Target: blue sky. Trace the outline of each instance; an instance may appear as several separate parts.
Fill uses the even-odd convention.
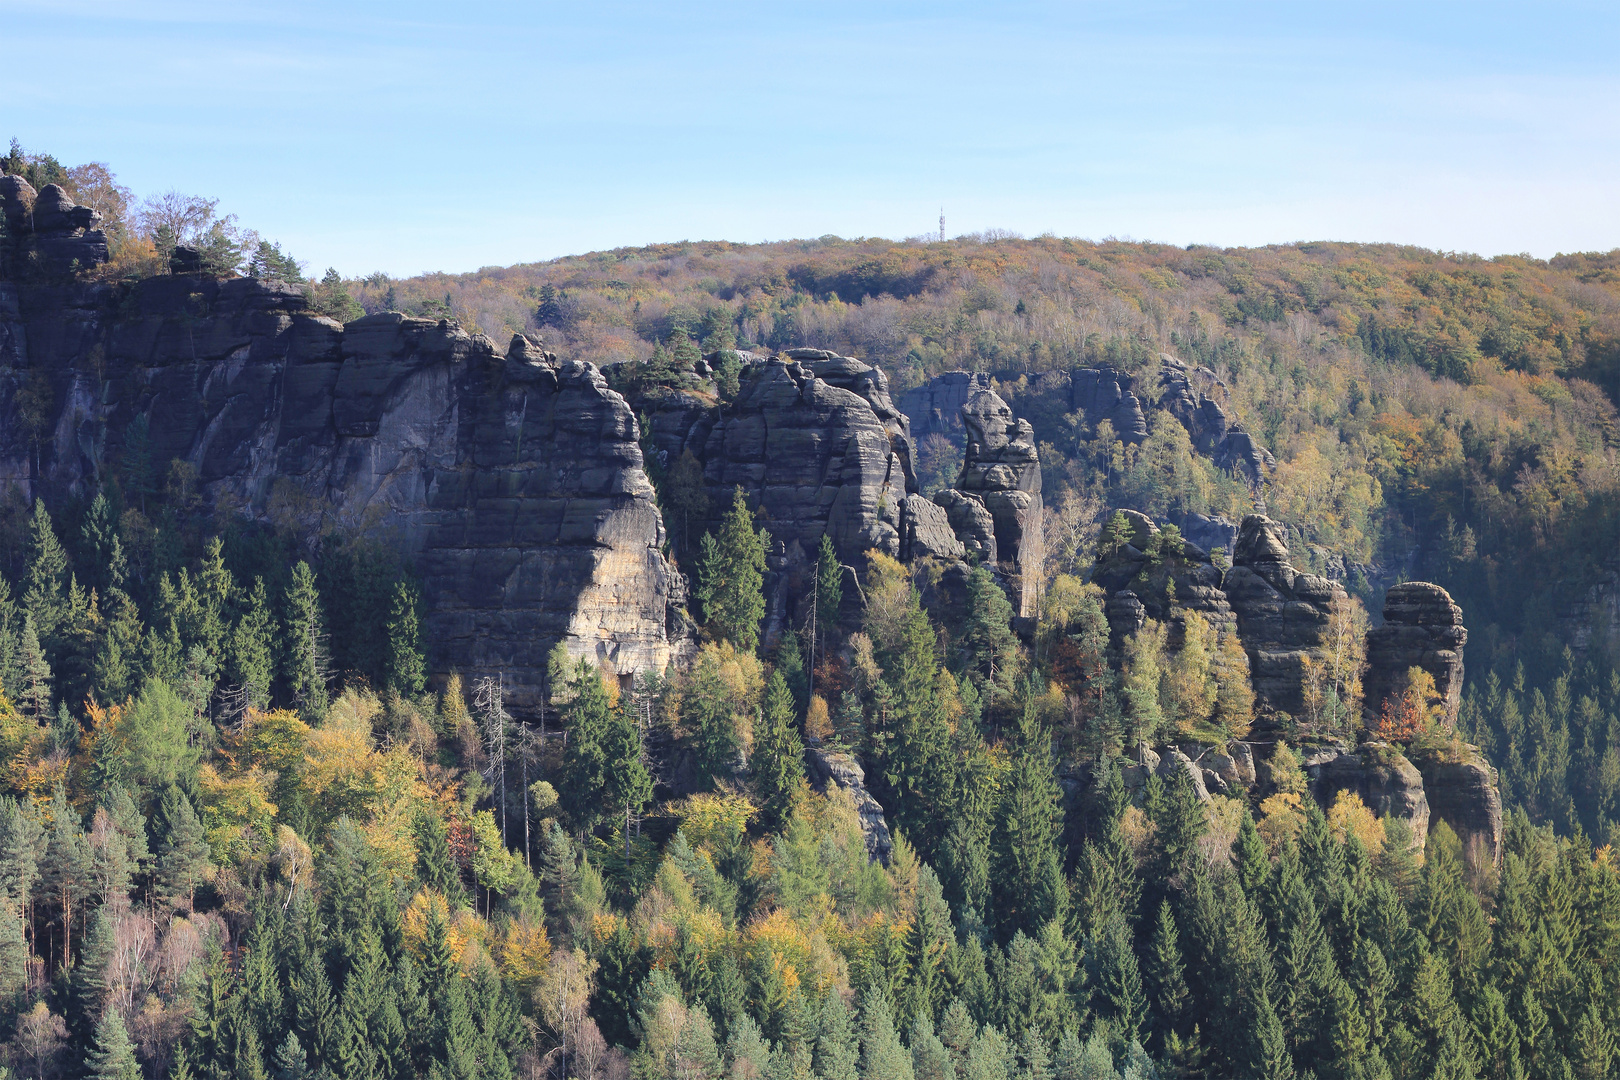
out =
[[[73,163],[103,159],[140,195],[170,188],[207,195],[320,272],[467,270],[624,245],[687,239],[764,240],[829,234],[903,237],[933,230],[942,205],[950,235],[994,227],[1026,233],[1244,245],[1319,239],[1398,241],[1485,254],[1610,249],[1620,242],[1620,5],[1592,3],[895,3],[609,4],[0,0],[0,34],[6,66],[0,133]]]

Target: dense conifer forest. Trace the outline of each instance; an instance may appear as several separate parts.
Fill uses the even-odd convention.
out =
[[[713,393],[724,400],[730,352],[823,343],[883,365],[899,390],[951,369],[988,370],[1013,408],[1037,424],[1050,525],[1039,618],[1024,626],[988,567],[971,571],[965,620],[934,618],[912,568],[872,551],[850,585],[828,541],[799,588],[818,616],[765,635],[768,531],[740,492],[716,528],[677,545],[697,634],[689,664],[622,680],[554,650],[539,711],[514,718],[499,679],[436,678],[411,567],[376,539],[255,523],[205,504],[184,461],[155,461],[137,430],[99,489],[54,506],[11,498],[0,531],[0,1065],[16,1077],[666,1077],[745,1080],[1598,1079],[1620,1071],[1620,678],[1602,620],[1579,606],[1613,551],[1620,340],[1614,254],[1540,261],[1325,243],[1238,252],[990,235],[945,241],[669,245],[453,277],[304,281],[313,304],[341,319],[380,309],[452,317],[490,333],[538,330],[556,351],[600,363],[635,401],[695,385],[693,357],[717,356]],[[1134,446],[1050,412],[1039,376],[1096,361],[1148,372],[1162,350],[1208,365],[1225,380],[1236,414],[1274,450],[1279,469],[1259,494],[1272,516],[1302,525],[1301,560],[1341,573],[1366,608],[1395,580],[1423,577],[1446,585],[1468,614],[1470,681],[1455,728],[1433,713],[1418,678],[1364,731],[1353,671],[1340,685],[1350,734],[1441,756],[1472,740],[1497,764],[1508,814],[1499,864],[1470,853],[1443,821],[1424,839],[1345,792],[1326,807],[1310,796],[1297,727],[1268,742],[1253,783],[1201,800],[1186,772],[1126,780],[1148,743],[1241,740],[1256,722],[1246,660],[1189,614],[1178,648],[1142,633],[1114,651],[1093,566],[1124,541],[1120,509],[1247,514],[1258,494],[1163,424]],[[217,269],[303,282],[296,260],[194,205],[191,217],[137,207],[106,170],[78,172],[14,147],[4,169],[99,192],[115,243],[107,275],[156,273],[176,242],[201,244]],[[890,831],[880,860],[868,812],[844,786],[811,783],[807,751],[858,761]],[[919,447],[921,479],[954,473],[961,450],[946,439]],[[667,520],[681,515],[679,473],[653,470]]]

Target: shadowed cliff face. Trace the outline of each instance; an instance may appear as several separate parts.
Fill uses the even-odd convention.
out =
[[[666,619],[680,577],[661,553],[663,526],[642,466],[634,415],[591,365],[557,361],[522,337],[506,350],[453,324],[384,314],[341,325],[306,312],[302,296],[288,286],[179,274],[124,287],[84,284],[0,290],[0,342],[10,351],[0,381],[0,480],[50,497],[93,488],[137,415],[148,418],[154,462],[182,459],[195,466],[203,499],[224,509],[317,536],[334,528],[376,535],[398,545],[422,577],[430,662],[440,672],[456,667],[468,678],[504,672],[515,709],[533,708],[547,651],[558,639],[617,673],[664,667],[671,655]],[[25,364],[49,380],[48,405],[36,445],[28,419]]]

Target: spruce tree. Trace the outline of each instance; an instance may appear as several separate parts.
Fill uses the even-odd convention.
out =
[[[1166,1035],[1180,1025],[1189,997],[1176,924],[1169,902],[1161,901],[1146,964],[1147,981],[1152,990],[1152,1002],[1154,1014]]]
[[[1111,1022],[1113,1030],[1126,1040],[1139,1039],[1145,1031],[1150,1018],[1148,1004],[1132,942],[1130,930],[1123,915],[1115,913],[1100,929],[1088,948],[1091,981],[1095,989],[1095,998]]]
[[[706,533],[701,544],[697,597],[702,604],[706,620],[715,636],[731,642],[740,650],[753,652],[759,641],[759,624],[764,615],[763,577],[770,538],[768,532],[756,531],[740,484],[735,490],[732,509],[723,516],[718,534]]]
[[[308,1080],[309,1072],[306,1056],[294,1030],[289,1029],[284,1040],[280,1044],[272,1056],[271,1073],[275,1080]]]
[[[188,909],[194,906],[197,885],[205,881],[211,868],[210,851],[203,830],[190,801],[178,787],[170,786],[163,795],[162,810],[166,828],[158,863],[159,893],[173,905],[183,901]]]
[[[823,533],[818,547],[815,584],[815,606],[817,614],[817,632],[822,641],[829,640],[838,624],[843,595],[843,568],[839,561],[830,534]]]
[[[24,613],[18,651],[19,687],[16,704],[20,712],[36,724],[43,726],[49,723],[55,712],[53,702],[53,673],[36,631],[33,613]]]
[[[294,700],[306,715],[315,719],[324,718],[329,701],[327,686],[328,666],[323,614],[314,575],[307,563],[301,561],[293,567],[291,581],[285,593],[283,615],[282,659],[283,679]]]
[[[1013,610],[1006,594],[987,567],[979,566],[972,571],[968,579],[967,616],[962,635],[965,669],[980,687],[986,708],[996,712],[1007,707],[1016,695],[1019,675],[1018,642],[1011,628]]]
[[[274,627],[264,580],[260,576],[241,599],[242,611],[231,631],[228,652],[227,676],[240,700],[240,707],[262,709],[269,705],[274,671]]]
[[[419,613],[420,599],[417,589],[407,580],[401,579],[394,584],[387,630],[389,655],[386,681],[403,696],[414,697],[422,693],[426,681],[426,665],[422,647]]]
[[[860,1035],[860,1076],[864,1078],[886,1078],[890,1080],[914,1080],[911,1056],[903,1047],[895,1027],[891,1002],[878,988],[872,987],[862,996]]]
[[[804,782],[804,750],[793,714],[793,698],[780,669],[772,673],[766,689],[760,729],[756,734],[750,768],[761,811],[761,821],[767,831],[775,832],[783,827]]]
[[[59,645],[58,634],[67,612],[67,587],[69,583],[69,568],[67,555],[57,538],[49,515],[42,500],[36,498],[29,526],[29,558],[22,601],[23,609],[32,619],[34,630],[47,649],[54,651]]]
[[[85,1060],[86,1075],[94,1080],[142,1080],[142,1073],[122,1017],[116,1008],[107,1008],[95,1030],[94,1039]]]
[[[1058,844],[1062,823],[1062,798],[1055,776],[1049,734],[1039,720],[1034,703],[1035,690],[1031,686],[1021,718],[1017,742],[1003,786],[993,854],[993,914],[1005,938],[1018,929],[1035,938],[1046,921],[1064,916],[1068,890],[1062,874]]]
[[[582,830],[594,827],[608,810],[609,763],[607,742],[613,713],[601,675],[587,660],[581,657],[576,666],[572,682],[576,694],[564,711],[568,732],[563,764],[563,782],[559,789],[559,801],[564,811]]]
[[[628,849],[631,817],[638,814],[653,797],[653,780],[646,767],[638,718],[634,715],[630,695],[621,695],[619,706],[612,710],[602,734],[602,746],[606,783],[603,795],[605,815],[623,815],[625,819],[625,838]]]

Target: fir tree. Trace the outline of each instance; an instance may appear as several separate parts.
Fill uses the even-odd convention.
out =
[[[68,557],[57,538],[49,515],[42,500],[36,499],[29,527],[29,557],[22,602],[23,610],[32,620],[35,632],[49,650],[58,648],[58,634],[67,612],[67,587],[69,583]]]
[[[716,637],[730,641],[741,650],[753,652],[759,640],[759,623],[764,614],[763,575],[770,534],[756,530],[740,484],[735,490],[733,506],[722,518],[718,536],[707,532],[702,540],[697,593],[707,620]]]
[[[827,641],[838,624],[843,595],[843,568],[839,561],[830,534],[823,533],[818,549],[816,571],[814,600],[817,617],[817,632],[823,641]]]
[[[17,706],[23,715],[40,725],[47,724],[54,715],[53,696],[53,673],[36,632],[33,613],[24,613],[18,651],[18,664],[20,683],[17,699]]]
[[[1152,989],[1152,1005],[1163,1032],[1167,1034],[1179,1025],[1188,1001],[1189,991],[1186,983],[1176,923],[1168,901],[1162,901],[1153,933],[1146,965],[1147,980]]]
[[[601,675],[586,659],[580,658],[572,679],[576,694],[564,711],[568,734],[563,765],[563,782],[559,790],[559,801],[565,813],[582,828],[593,828],[612,807],[609,798],[610,767],[608,739],[613,713]]]

